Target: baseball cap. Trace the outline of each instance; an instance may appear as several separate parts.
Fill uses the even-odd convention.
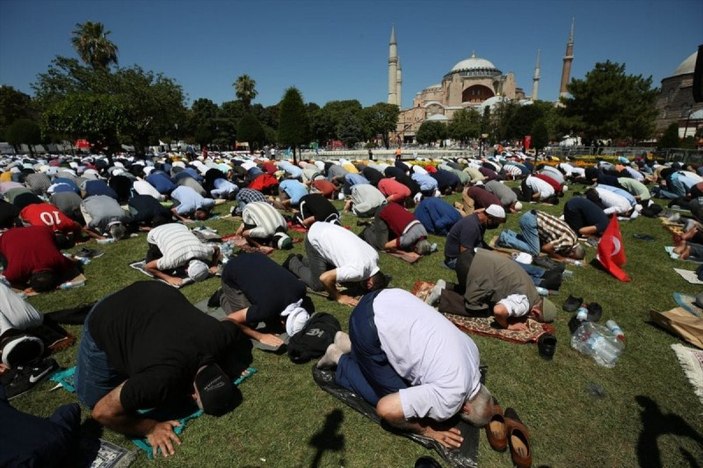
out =
[[[496,204],[492,204],[487,208],[485,210],[486,213],[491,216],[495,218],[499,218],[504,219],[506,218],[505,209],[501,206]]]
[[[228,375],[221,369],[219,365],[213,363],[206,366],[199,371],[195,377],[195,386],[198,392],[203,410],[205,413],[216,416],[220,416],[234,409],[236,402],[236,398],[235,387]]]
[[[29,363],[42,356],[44,352],[44,344],[39,338],[24,333],[3,339],[4,343],[0,342],[2,345],[2,363],[11,368]]]
[[[207,265],[203,261],[196,259],[192,259],[189,263],[187,270],[187,274],[190,279],[197,282],[205,280],[209,277],[209,269]]]

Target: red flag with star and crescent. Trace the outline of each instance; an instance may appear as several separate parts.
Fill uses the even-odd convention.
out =
[[[598,251],[597,258],[606,270],[619,280],[625,282],[629,282],[632,278],[621,268],[626,262],[626,258],[620,230],[617,215],[613,214],[608,225],[601,238],[598,244]]]

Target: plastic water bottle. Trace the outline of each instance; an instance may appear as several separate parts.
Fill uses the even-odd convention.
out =
[[[592,345],[593,352],[592,356],[596,363],[604,367],[609,368],[614,367],[623,349],[622,342],[611,336],[609,336],[598,333]]]
[[[608,320],[605,324],[606,326],[610,331],[618,340],[623,341],[625,340],[625,336],[624,333],[617,323],[613,320]]]
[[[545,288],[538,286],[536,288],[537,291],[540,296],[548,296],[549,294],[549,290]]]
[[[588,309],[585,307],[581,306],[577,311],[576,317],[579,321],[583,321],[582,322],[587,320],[588,313]]]
[[[593,334],[592,324],[589,322],[584,322],[573,333],[571,340],[571,346],[581,353],[590,356],[593,352],[590,341]]]

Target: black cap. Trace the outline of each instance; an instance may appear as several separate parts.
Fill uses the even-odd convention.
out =
[[[205,413],[216,416],[220,416],[234,409],[236,402],[236,394],[235,387],[228,375],[216,364],[209,364],[200,371],[195,378],[195,386],[198,391],[203,409]]]

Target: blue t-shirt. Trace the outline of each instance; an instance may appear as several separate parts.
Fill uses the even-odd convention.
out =
[[[297,205],[302,197],[308,193],[306,186],[297,180],[291,179],[287,179],[280,182],[279,189],[285,192],[291,200],[292,205]]]
[[[452,226],[461,220],[461,215],[456,209],[440,198],[430,197],[423,199],[414,211],[415,216],[421,223],[429,233],[444,236],[448,233]]]
[[[117,193],[103,180],[89,180],[85,182],[84,189],[86,193],[86,197],[96,195],[103,195],[108,196],[116,200],[118,199]]]
[[[600,207],[585,197],[573,197],[564,205],[564,220],[577,234],[581,228],[596,225],[598,235],[601,235],[607,227],[609,221],[608,217]]]
[[[480,246],[483,241],[483,237],[485,229],[479,222],[477,214],[473,214],[463,218],[450,229],[445,246],[445,256],[449,258],[457,258],[460,254],[460,247],[462,246],[466,249],[473,249]]]
[[[147,175],[146,181],[156,188],[157,191],[161,194],[167,194],[174,190],[176,187],[175,183],[165,173],[161,172],[152,172],[148,177]]]

